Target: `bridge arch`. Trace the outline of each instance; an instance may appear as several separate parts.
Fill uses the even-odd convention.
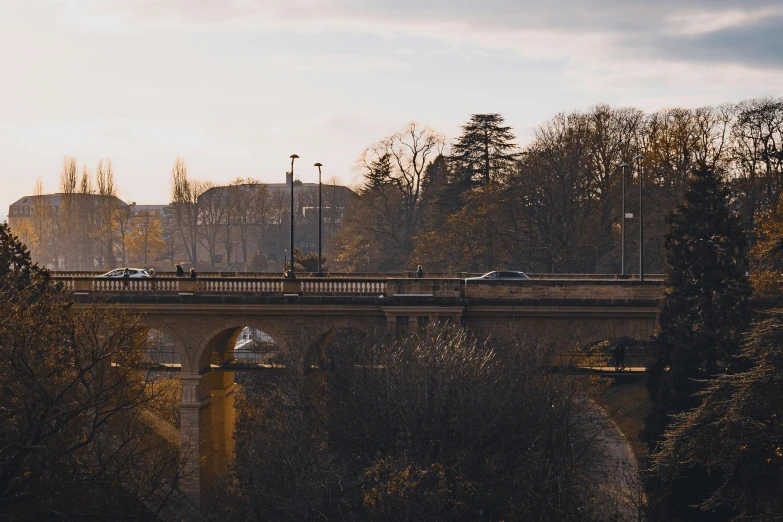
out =
[[[163,322],[144,314],[141,318],[141,322],[148,330],[148,337],[156,331],[172,344],[171,348],[174,353],[163,359],[156,361],[154,355],[150,362],[171,363],[184,365],[188,358],[188,356],[185,344],[176,329]]]
[[[197,349],[191,361],[190,368],[192,372],[201,374],[210,371],[210,365],[214,353],[216,353],[220,364],[233,358],[235,344],[241,332],[246,328],[257,330],[272,338],[277,349],[284,353],[289,351],[290,341],[282,332],[283,330],[266,318],[254,317],[236,317],[219,323],[207,330],[197,344]]]

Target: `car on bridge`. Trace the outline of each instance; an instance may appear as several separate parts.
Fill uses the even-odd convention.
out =
[[[466,278],[466,282],[477,281],[512,281],[531,280],[525,273],[517,271],[493,271],[477,277]]]
[[[136,268],[128,268],[130,278],[146,278],[150,277],[148,272],[144,269]],[[112,270],[102,275],[96,276],[96,278],[123,278],[125,268],[117,268],[119,269]]]

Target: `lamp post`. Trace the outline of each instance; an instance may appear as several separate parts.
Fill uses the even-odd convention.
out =
[[[313,165],[318,168],[319,192],[319,207],[318,221],[319,219],[318,228],[318,275],[321,276],[322,274],[322,267],[321,263],[322,255],[322,192],[321,169],[322,165],[319,161]]]
[[[643,246],[644,242],[643,225],[643,175],[642,162],[645,158],[641,155],[636,155],[633,160],[637,162],[637,170],[639,181],[639,273],[640,281],[644,280],[644,269]]]
[[[625,183],[628,170],[632,167],[628,164],[624,162],[621,166],[622,172],[622,199],[621,210],[622,214],[621,229],[621,275],[626,276],[625,245],[625,223],[626,219],[625,202]]]
[[[291,213],[290,236],[290,243],[291,255],[289,275],[289,279],[295,279],[294,264],[295,264],[294,245],[294,160],[300,157],[296,154],[290,155],[291,161]]]

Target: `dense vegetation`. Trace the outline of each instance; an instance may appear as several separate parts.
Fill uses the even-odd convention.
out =
[[[213,514],[214,519],[273,520],[589,520],[605,516],[635,514],[633,479],[621,473],[610,475],[630,462],[619,462],[608,452],[605,438],[616,432],[592,401],[600,387],[575,376],[550,373],[547,369],[549,355],[540,346],[513,341],[495,345],[469,337],[463,329],[432,327],[425,334],[399,339],[372,338],[342,330],[305,360],[306,374],[292,370],[271,379],[254,378],[245,384],[238,408],[236,463]]]
[[[783,459],[780,419],[783,396],[780,371],[781,347],[781,310],[774,308],[780,301],[780,240],[781,214],[778,208],[762,216],[758,243],[751,249],[752,275],[747,274],[746,241],[736,214],[730,211],[730,194],[725,182],[713,168],[701,167],[693,172],[685,198],[668,219],[671,228],[666,237],[666,293],[659,314],[660,329],[654,341],[654,356],[648,365],[647,384],[652,405],[646,419],[644,437],[652,450],[644,480],[647,496],[647,514],[650,520],[683,521],[778,520],[781,510],[781,467]],[[751,281],[756,291],[754,298],[755,320],[747,334],[750,311],[748,305]]]
[[[518,147],[511,129],[498,114],[474,114],[463,128],[463,133],[452,144],[431,128],[415,124],[370,146],[358,160],[363,176],[356,204],[352,207],[329,251],[335,269],[363,271],[403,270],[421,264],[432,273],[439,271],[479,271],[508,268],[537,272],[586,273],[619,273],[623,162],[633,166],[626,174],[626,211],[635,217],[626,220],[627,266],[638,267],[639,207],[638,175],[641,170],[644,189],[644,246],[646,271],[661,273],[664,268],[666,218],[683,197],[690,172],[701,164],[713,166],[725,175],[733,210],[753,241],[756,220],[776,204],[783,179],[783,100],[759,99],[736,104],[696,109],[670,109],[648,115],[637,109],[600,105],[587,112],[560,113],[537,128],[529,145]],[[632,160],[638,153],[645,157],[640,166]]]
[[[773,520],[781,513],[783,382],[781,362],[783,244],[783,100],[764,99],[722,107],[654,113],[600,106],[586,113],[561,114],[539,127],[530,145],[520,149],[500,114],[474,114],[453,145],[432,128],[415,124],[369,147],[360,158],[364,181],[331,247],[333,269],[391,272],[424,263],[426,271],[477,271],[502,267],[551,272],[618,272],[622,163],[643,154],[625,180],[627,211],[636,213],[639,175],[644,181],[646,267],[664,272],[666,289],[646,378],[650,406],[641,435],[651,454],[643,459],[644,502],[636,493],[634,476],[609,474],[600,435],[608,426],[594,405],[596,384],[548,371],[548,352],[534,343],[481,341],[456,328],[434,328],[417,336],[394,339],[339,334],[317,342],[319,350],[290,361],[271,378],[249,377],[238,400],[237,459],[229,477],[214,486],[211,516],[216,519],[479,520],[551,519],[578,520],[636,515],[639,507],[650,520]],[[15,518],[31,513],[58,518],[93,514],[150,517],[164,506],[179,471],[175,452],[152,436],[141,412],[155,407],[147,376],[131,369],[143,356],[144,330],[134,317],[77,309],[4,225],[0,236],[0,515]],[[199,190],[182,170],[178,196],[183,210]],[[638,221],[627,219],[629,266],[636,266]],[[198,219],[181,214],[182,238],[198,242]],[[295,251],[296,269],[315,271],[318,257]],[[258,271],[268,265],[262,252],[246,259]],[[67,171],[75,191],[75,169]]]
[[[0,225],[0,520],[155,518],[167,502],[179,472],[178,449],[162,443],[145,423],[143,411],[154,403],[160,390],[153,392],[148,375],[133,369],[145,354],[146,332],[136,317],[87,309],[77,310],[66,294],[50,280],[49,273],[32,263],[24,247],[5,224]]]

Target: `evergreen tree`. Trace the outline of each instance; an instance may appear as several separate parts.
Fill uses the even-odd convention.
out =
[[[515,137],[509,126],[504,126],[504,118],[499,114],[474,114],[462,128],[463,132],[453,147],[453,154],[451,158],[455,165],[455,170],[462,174],[464,181],[473,186],[484,186],[498,178],[499,174],[510,167],[516,158],[514,141]]]
[[[783,513],[783,449],[783,425],[779,420],[783,399],[783,309],[768,311],[768,317],[755,323],[742,351],[743,358],[751,363],[748,371],[719,376],[713,380],[705,392],[701,406],[676,421],[668,433],[661,452],[655,455],[653,470],[661,489],[680,493],[684,488],[678,487],[679,477],[700,474],[705,478],[698,486],[703,495],[690,497],[690,503],[700,509],[689,508],[681,518],[721,520],[771,520]],[[670,506],[665,497],[658,505]]]
[[[391,159],[389,153],[381,154],[378,159],[371,162],[364,175],[366,181],[365,186],[365,190],[375,190],[380,189],[392,182],[392,174]]]
[[[729,212],[729,191],[712,168],[702,167],[694,172],[690,179],[685,199],[667,219],[671,231],[665,236],[666,259],[665,294],[659,313],[659,330],[654,357],[647,374],[648,389],[654,407],[646,419],[645,439],[652,444],[662,435],[670,415],[695,407],[699,401],[693,394],[702,386],[693,379],[704,379],[731,369],[732,357],[738,352],[739,338],[748,321],[747,299],[750,293],[745,253],[746,237],[736,218]]]
[[[665,295],[659,311],[660,330],[657,336],[654,355],[648,366],[646,378],[652,406],[646,417],[643,439],[655,450],[672,419],[700,405],[702,391],[708,379],[735,371],[741,334],[748,324],[748,297],[750,293],[745,254],[746,238],[737,218],[729,212],[729,192],[714,169],[703,166],[691,174],[684,200],[667,219],[670,228],[664,244],[666,250]],[[669,484],[669,491],[663,492],[661,478],[651,473],[647,485],[654,518],[673,520],[680,517],[684,520],[698,519],[689,506],[699,501],[710,487],[706,470],[697,467],[683,470],[676,484]]]

